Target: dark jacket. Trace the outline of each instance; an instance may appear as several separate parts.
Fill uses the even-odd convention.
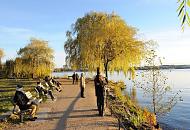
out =
[[[76,74],[73,74],[72,76],[73,80],[76,80]]]
[[[16,105],[18,105],[21,110],[25,110],[29,108],[27,107],[31,106],[27,104],[29,101],[29,100],[25,94],[23,93],[25,92],[18,91],[17,90],[13,99],[14,103],[16,103]]]
[[[103,98],[105,95],[105,91],[104,86],[105,88],[106,82],[104,80],[102,75],[96,75],[96,76],[94,80],[95,88],[95,92],[96,96],[101,97]]]

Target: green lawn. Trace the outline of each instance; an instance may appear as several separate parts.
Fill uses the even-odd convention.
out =
[[[0,79],[0,114],[1,114],[5,112],[9,111],[9,110],[12,105],[12,103],[11,102],[15,93],[17,83],[18,84],[22,84],[24,87],[24,91],[30,91],[34,96],[35,94],[34,88],[36,85],[36,81],[32,79]]]

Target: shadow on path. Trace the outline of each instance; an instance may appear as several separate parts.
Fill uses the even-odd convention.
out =
[[[95,115],[90,114],[92,115],[75,115],[67,117],[69,118],[89,118],[98,117],[98,114],[93,114]]]
[[[76,98],[75,98],[69,106],[67,110],[66,109],[65,113],[61,118],[58,123],[56,127],[56,130],[65,130],[66,128],[67,123],[67,119],[72,111],[73,111],[74,107],[76,103],[80,98],[80,94],[79,92]]]
[[[82,112],[93,111],[97,111],[97,109],[87,109],[85,110],[73,110],[73,112]]]

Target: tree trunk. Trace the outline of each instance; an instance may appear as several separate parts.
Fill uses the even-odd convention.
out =
[[[108,79],[108,63],[107,61],[104,65],[106,75],[107,81]]]
[[[152,72],[153,74],[152,73],[153,78],[152,76],[153,80],[152,78],[153,82],[153,94],[152,92],[153,96],[152,94],[153,98],[152,96],[153,100],[153,109],[155,116],[157,114],[156,111],[156,104],[157,106],[156,102],[156,98],[155,100],[156,96],[155,98],[156,94],[156,87],[155,74],[155,69],[154,71],[155,67],[154,69],[155,66],[153,61],[153,66],[154,64]]]

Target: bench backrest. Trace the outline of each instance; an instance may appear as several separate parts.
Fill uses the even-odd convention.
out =
[[[32,94],[28,91],[24,94],[26,95],[28,99],[31,99],[32,98]]]

